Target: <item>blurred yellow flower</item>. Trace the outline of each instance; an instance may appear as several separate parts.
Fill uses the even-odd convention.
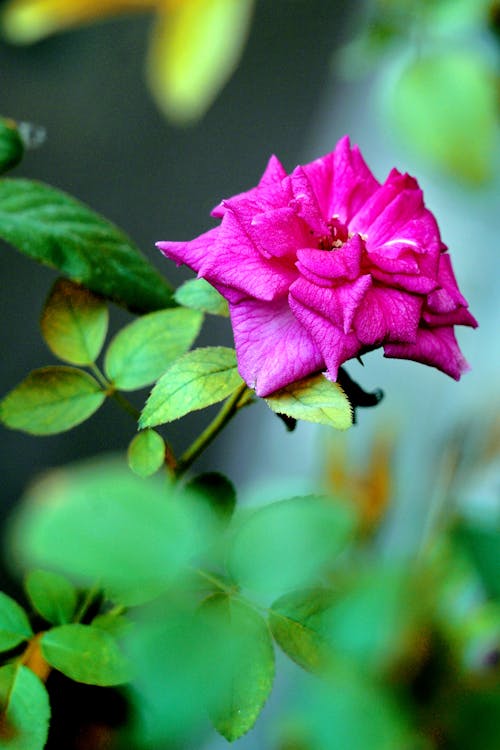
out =
[[[160,108],[172,120],[178,123],[185,123],[196,120],[204,114],[227,81],[238,63],[249,28],[254,0],[8,0],[2,14],[2,26],[5,37],[14,43],[23,44],[35,42],[54,33],[119,14],[151,10],[156,14],[147,62],[147,78],[152,92]]]

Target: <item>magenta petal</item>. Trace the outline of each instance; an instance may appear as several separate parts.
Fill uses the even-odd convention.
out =
[[[214,285],[221,284],[238,290],[250,296],[263,300],[271,300],[287,293],[289,286],[297,276],[297,271],[291,266],[281,263],[277,260],[264,258],[241,225],[239,219],[231,209],[224,215],[217,239],[217,253],[208,254],[198,272]]]
[[[298,260],[297,267],[307,278],[318,277],[320,284],[329,286],[339,279],[353,280],[360,274],[361,260],[363,248],[363,243],[359,235],[355,235],[340,248],[327,252],[323,250],[305,248],[298,250],[297,255]]]
[[[233,196],[227,201],[222,201],[212,210],[211,215],[216,218],[222,218],[226,211],[229,201],[233,201],[236,203],[243,199],[254,201],[263,206],[271,207],[275,207],[276,194],[281,193],[281,182],[287,176],[284,168],[279,160],[276,156],[272,155],[260,180],[256,187]]]
[[[360,351],[361,345],[355,333],[346,333],[339,327],[332,323],[319,313],[305,306],[295,299],[291,297],[290,306],[295,316],[316,342],[326,365],[328,378],[335,381],[338,375],[338,368],[346,361],[357,355]]]
[[[450,257],[447,253],[441,253],[439,260],[438,275],[439,289],[428,296],[428,308],[434,312],[439,313],[451,312],[459,306],[467,307],[467,301],[459,291],[453,270]]]
[[[328,217],[338,216],[343,223],[348,224],[351,219],[370,198],[380,185],[367,166],[357,146],[351,148],[349,139],[346,135],[337,144],[333,153],[334,171],[333,187],[330,206],[328,208]]]
[[[284,207],[255,215],[251,223],[251,235],[255,242],[261,249],[266,257],[290,257],[294,262],[297,247],[303,247],[311,238],[310,231],[302,220],[298,217],[293,209],[289,207]]]
[[[176,242],[162,241],[155,244],[166,257],[174,261],[179,265],[183,264],[187,265],[193,270],[197,272],[207,257],[217,253],[216,245],[220,228],[215,227],[191,241],[185,242]]]
[[[255,390],[258,396],[263,397],[322,368],[324,363],[318,347],[310,335],[296,319],[290,310],[286,299],[270,302],[247,299],[235,305],[230,305],[231,320],[233,328],[239,373],[248,385]]]
[[[328,234],[327,218],[321,210],[314,190],[307,174],[303,167],[298,166],[284,182],[285,186],[289,187],[293,197],[289,204],[306,223],[319,237]]]
[[[359,277],[355,282],[346,282],[334,288],[320,287],[303,278],[298,279],[290,286],[290,305],[295,314],[294,301],[316,312],[346,333],[350,331],[354,317],[364,297],[372,282],[369,275]]]
[[[415,343],[417,335],[423,301],[422,299],[399,290],[374,286],[368,289],[354,318],[353,326],[361,343],[368,346],[379,345],[384,342],[396,342]]]
[[[415,274],[391,273],[382,271],[376,267],[372,266],[370,272],[373,278],[380,282],[384,283],[389,287],[401,289],[416,294],[421,294],[425,295],[435,290],[437,286],[437,282],[434,277],[430,277],[422,274],[419,275]]]
[[[461,374],[470,369],[459,348],[452,327],[439,327],[441,328],[420,329],[417,334],[417,341],[413,344],[388,344],[384,346],[384,357],[408,359],[435,367],[456,380],[460,379]]]
[[[449,326],[456,325],[464,325],[474,328],[478,327],[478,322],[470,313],[467,308],[460,306],[450,312],[446,313],[435,313],[424,310],[422,316],[423,320],[431,327]]]

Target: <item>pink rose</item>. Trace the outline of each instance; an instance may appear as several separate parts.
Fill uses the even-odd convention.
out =
[[[393,169],[382,186],[372,175],[356,146],[351,149],[348,137],[342,138],[333,152],[288,174],[273,155],[257,187],[224,201],[212,212],[222,223],[190,242],[161,242],[157,245],[168,258],[186,264],[212,284],[228,300],[240,375],[261,397],[322,369],[330,380],[336,380],[339,367],[347,360],[382,345],[386,357],[412,359],[438,368],[457,380],[468,367],[454,337],[454,325],[477,326],[457,285],[450,260],[433,214],[426,208],[416,179]]]

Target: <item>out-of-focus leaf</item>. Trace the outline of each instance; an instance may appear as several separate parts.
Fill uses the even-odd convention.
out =
[[[455,537],[474,564],[486,588],[493,597],[500,599],[500,531],[493,528],[485,528],[465,524],[458,527],[455,531]]]
[[[105,357],[105,372],[116,387],[122,390],[134,390],[150,384],[159,378],[175,360],[188,350],[198,335],[203,319],[202,314],[196,311],[184,309],[161,310],[142,317],[122,329],[111,342]]]
[[[145,477],[150,476],[160,469],[164,462],[165,458],[165,444],[161,436],[153,430],[149,428],[138,433],[134,438],[128,447],[127,458],[129,466],[138,476]]]
[[[317,580],[348,542],[354,527],[354,515],[348,506],[323,497],[303,496],[270,504],[256,510],[247,517],[236,530],[228,553],[228,566],[232,575],[241,585],[261,591],[280,593],[289,589],[308,585]]]
[[[62,30],[125,11],[140,10],[155,6],[159,0],[11,0],[5,4],[2,22],[3,31],[10,41],[20,44],[27,44],[35,42],[49,35]]]
[[[0,419],[5,426],[37,435],[49,435],[66,431],[86,420],[101,406],[106,396],[95,379],[85,372],[76,368],[61,366],[51,366],[32,371],[18,386],[8,393],[0,403]]]
[[[24,153],[24,147],[23,142],[14,122],[4,118],[0,118],[0,174],[1,174],[13,168],[21,161]]]
[[[178,419],[186,414],[206,407],[224,399],[236,390],[243,382],[237,371],[235,353],[233,349],[222,347],[207,347],[193,350],[177,360],[159,380],[153,389],[140,418],[139,423],[141,427],[153,426]]]
[[[170,287],[124,233],[80,202],[60,191],[41,183],[22,179],[1,179],[0,184],[0,237],[31,258],[60,271],[66,276],[103,296],[136,312],[147,312],[171,306],[173,302]]]
[[[200,609],[200,616],[209,628],[208,645],[211,663],[210,677],[216,686],[208,705],[209,714],[217,731],[229,741],[234,741],[251,729],[269,696],[274,678],[274,652],[267,624],[261,616],[247,605],[238,600],[222,594],[216,594],[206,599]]]
[[[132,686],[131,698],[136,707],[135,732],[138,746],[150,749],[174,746],[194,737],[201,727],[208,728],[206,712],[207,700],[218,674],[210,675],[208,667],[207,630],[200,618],[195,616],[194,604],[168,595],[137,611],[137,624],[124,639],[125,649],[132,663],[134,675]]]
[[[184,0],[184,2],[169,3],[156,25],[150,47],[148,61],[148,76],[151,89],[159,105],[171,119],[183,123],[195,120],[206,111],[235,68],[241,54],[248,30],[254,0]]]
[[[120,650],[113,636],[101,628],[83,624],[73,623],[54,628],[44,633],[41,639],[41,650],[44,657],[50,665],[72,679],[83,683],[104,686],[117,685],[130,680],[130,667]]]
[[[37,676],[27,667],[11,664],[0,667],[0,747],[9,750],[43,750],[47,739],[50,715],[49,697],[44,686]]]
[[[41,318],[41,329],[44,338],[52,352],[61,359],[76,365],[89,365],[97,359],[106,335],[108,324],[108,310],[104,301],[86,289],[66,279],[58,279],[52,289],[43,310]]]
[[[497,87],[493,73],[482,59],[465,50],[458,52],[445,52],[418,58],[407,65],[396,82],[391,82],[391,114],[407,142],[437,166],[455,176],[472,183],[482,182],[491,176],[497,136]]]
[[[393,665],[403,654],[410,641],[411,627],[420,614],[422,599],[412,579],[404,569],[374,566],[366,570],[358,570],[356,576],[338,589],[336,601],[321,615],[321,629],[323,635],[338,659],[347,660],[367,673],[371,672],[379,674]]]
[[[352,424],[353,420],[351,404],[340,386],[336,383],[329,381],[322,375],[317,375],[294,383],[281,389],[265,399],[269,407],[275,412],[283,414],[298,420],[304,420],[328,425],[340,430],[347,430]]]
[[[305,669],[315,672],[328,668],[331,656],[329,646],[324,636],[324,624],[321,617],[332,605],[338,595],[329,589],[321,588],[314,588],[287,593],[271,605],[269,616],[269,621],[272,633],[277,643],[288,656]]]
[[[132,624],[124,615],[116,614],[112,612],[102,614],[98,615],[92,620],[91,625],[96,628],[103,630],[116,638],[120,639],[127,634],[132,626]]]
[[[202,551],[210,530],[209,520],[193,510],[188,498],[175,498],[173,489],[159,478],[141,479],[133,475],[125,464],[103,461],[63,470],[54,471],[32,488],[19,511],[11,537],[14,546],[13,556],[28,565],[55,568],[87,584],[101,583],[111,599],[125,605],[135,605],[149,600],[168,588],[183,569],[192,554]]]
[[[195,278],[187,281],[176,290],[174,294],[174,298],[179,305],[206,313],[225,317],[229,317],[228,303],[216,289],[208,282],[203,278]]]
[[[317,750],[393,750],[424,747],[421,743],[417,743],[410,728],[410,719],[382,685],[372,683],[363,672],[353,672],[339,671],[326,682],[304,675],[302,688],[295,689],[298,695],[289,726],[284,738],[292,747],[295,741],[299,747],[310,747]]]
[[[23,608],[13,599],[4,593],[0,591],[0,651],[7,651],[24,641],[30,638],[33,634],[27,615]]]
[[[236,506],[236,492],[232,483],[223,475],[217,472],[207,472],[197,476],[187,483],[186,487],[190,492],[198,496],[209,505],[220,519],[227,522],[231,517]]]
[[[25,587],[28,595],[36,611],[46,620],[55,625],[62,625],[70,622],[75,611],[77,600],[77,596],[75,588],[65,577],[49,571],[37,569],[29,572],[26,578]]]

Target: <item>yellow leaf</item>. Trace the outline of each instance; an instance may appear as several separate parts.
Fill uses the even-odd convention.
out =
[[[153,8],[158,4],[158,0],[12,0],[6,4],[3,12],[2,21],[3,32],[11,42],[23,44],[29,44],[56,32],[124,12],[137,11]]]
[[[153,31],[148,60],[148,77],[151,89],[161,109],[173,120],[184,123],[197,119],[206,111],[237,65],[247,34],[254,0],[166,0],[163,14],[159,19]]]

